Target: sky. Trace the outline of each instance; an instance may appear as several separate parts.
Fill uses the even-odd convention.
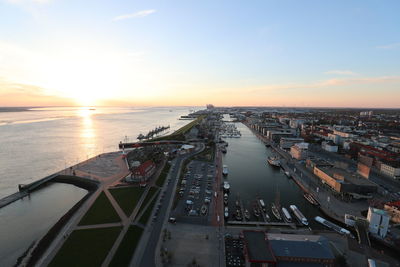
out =
[[[378,0],[293,0],[231,1],[217,0],[147,1],[63,0],[0,0],[0,106],[100,106],[171,105],[200,106],[211,103],[217,106],[263,106],[400,108],[400,1]]]

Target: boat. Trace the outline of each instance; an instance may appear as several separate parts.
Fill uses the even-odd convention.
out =
[[[227,149],[225,148],[221,148],[221,152],[225,154],[227,153]]]
[[[240,209],[236,209],[236,211],[234,215],[235,219],[238,221],[242,221],[243,219]]]
[[[226,181],[224,181],[223,188],[225,192],[226,190],[226,192],[230,190],[230,184]]]
[[[282,217],[276,204],[274,203],[272,203],[271,208],[272,212],[276,219],[281,220],[282,220]]]
[[[290,178],[291,178],[291,176],[289,172],[287,171],[284,172],[287,177]]]
[[[280,167],[280,162],[279,157],[275,156],[273,157],[269,157],[268,156],[267,161],[271,166],[276,167]]]
[[[258,218],[260,215],[260,211],[257,203],[254,203],[253,206],[253,212],[254,216]]]
[[[228,205],[228,195],[229,194],[225,193],[223,198],[224,202],[224,205]]]
[[[261,209],[262,209],[265,213],[266,209],[265,207],[266,207],[263,199],[258,199]]]
[[[281,209],[283,216],[283,220],[284,218],[285,222],[290,223],[292,222],[292,218],[288,210],[284,207],[281,208]]]
[[[202,215],[206,215],[208,210],[206,206],[207,205],[202,205],[201,209],[201,213]]]
[[[244,217],[248,222],[250,219],[250,212],[246,209],[245,209],[244,213]]]
[[[240,201],[237,199],[235,202],[236,207],[240,208]]]
[[[350,231],[335,224],[319,216],[317,216],[313,219],[318,222],[335,231],[341,234],[346,235],[353,236]]]
[[[225,176],[229,175],[228,174],[228,166],[227,165],[223,165],[222,175],[223,174]]]
[[[225,207],[224,210],[224,216],[225,218],[229,218],[229,212],[228,207]]]
[[[290,205],[290,209],[292,210],[294,214],[302,224],[307,226],[308,225],[308,221],[307,219],[295,205]]]
[[[315,198],[310,194],[308,193],[304,193],[304,195],[303,195],[306,200],[313,205],[318,206],[316,205],[320,205],[319,204]]]

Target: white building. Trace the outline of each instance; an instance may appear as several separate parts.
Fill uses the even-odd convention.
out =
[[[322,148],[323,149],[329,152],[337,153],[338,151],[338,146],[332,143],[333,142],[328,142],[324,141],[321,146]]]
[[[380,169],[381,172],[395,179],[400,179],[400,166],[391,165],[386,163],[382,163]]]
[[[378,235],[382,238],[383,238],[387,235],[389,225],[390,217],[386,211],[384,210],[377,209],[372,207],[369,207],[367,218],[367,219],[369,223],[369,232],[373,234]]]

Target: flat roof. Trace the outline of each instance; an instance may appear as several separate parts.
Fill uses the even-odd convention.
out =
[[[328,246],[324,243],[319,241],[300,241],[296,240],[292,241],[286,240],[270,240],[270,242],[274,255],[278,257],[287,257],[319,259],[334,259],[334,257]]]
[[[330,176],[333,177],[334,174],[338,174],[343,176],[344,178],[344,182],[362,186],[376,186],[376,184],[365,178],[360,176],[359,174],[352,174],[342,169],[334,167],[320,167],[316,167],[321,170]]]
[[[272,253],[269,243],[264,232],[262,231],[243,231],[244,240],[247,250],[249,261],[254,262],[264,262],[275,263],[276,261],[274,256]]]

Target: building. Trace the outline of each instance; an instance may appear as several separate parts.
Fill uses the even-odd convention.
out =
[[[304,142],[304,139],[302,138],[292,138],[282,137],[280,140],[280,147],[283,149],[289,149],[294,145],[298,143],[300,143]]]
[[[338,146],[336,145],[331,141],[323,141],[321,147],[326,151],[336,153],[338,152]]]
[[[293,145],[290,150],[290,155],[291,153],[292,158],[294,158],[298,160],[303,160],[307,158],[308,154],[308,143],[298,143],[294,145]]]
[[[279,143],[281,138],[287,137],[288,138],[295,137],[295,131],[294,129],[288,130],[281,129],[279,130],[269,130],[266,135],[268,139],[276,143]]]
[[[384,210],[390,215],[391,219],[392,222],[396,223],[400,223],[400,201],[396,201],[392,202],[389,202],[384,205]]]
[[[309,168],[313,170],[315,166],[316,167],[331,167],[335,166],[331,163],[323,159],[317,158],[308,158],[306,162],[306,166]]]
[[[390,163],[381,163],[380,167],[380,171],[384,174],[385,174],[395,179],[400,179],[400,163],[398,162],[394,162]]]
[[[275,234],[268,234],[263,231],[258,231],[244,230],[242,234],[244,241],[244,248],[246,260],[254,266],[295,266],[334,266],[334,262],[335,258],[331,250],[327,239],[318,235]]]
[[[369,232],[375,235],[377,235],[383,238],[385,237],[388,231],[390,217],[386,211],[384,210],[378,209],[371,207],[369,207],[368,212],[367,219],[369,223]]]
[[[149,160],[145,162],[136,167],[132,168],[131,177],[126,179],[129,182],[143,182],[148,180],[154,173],[156,169],[156,166],[154,162],[150,160]]]
[[[370,194],[377,191],[377,185],[374,183],[356,174],[351,174],[342,169],[334,167],[314,167],[314,174],[322,180],[322,182],[329,186],[330,188],[338,193],[350,195],[355,198],[363,198],[370,197]]]

